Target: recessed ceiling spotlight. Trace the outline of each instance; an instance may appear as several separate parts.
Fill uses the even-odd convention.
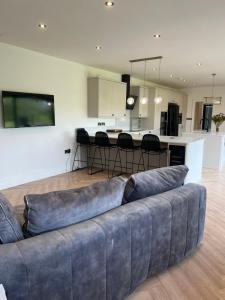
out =
[[[96,48],[97,51],[101,51],[102,50],[102,46],[101,45],[97,45]]]
[[[199,62],[198,61],[197,66],[201,67],[199,66],[202,66],[202,64],[203,63]]]
[[[153,37],[157,39],[158,39],[162,36],[159,34],[154,34]]]
[[[38,27],[43,30],[47,28],[47,24],[43,23],[39,23],[41,24],[38,24]]]
[[[158,70],[156,69],[158,68],[154,67],[152,69],[154,72]]]
[[[114,6],[114,2],[112,1],[106,1],[105,4],[105,6],[110,7]]]
[[[187,80],[183,79],[184,82],[187,82],[185,81]]]
[[[170,74],[170,78],[173,78],[173,74]]]

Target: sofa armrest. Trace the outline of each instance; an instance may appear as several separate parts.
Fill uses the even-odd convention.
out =
[[[105,299],[105,237],[100,227],[90,220],[82,223],[64,228],[63,230],[54,231],[24,240],[16,243],[0,245],[0,282],[4,285],[8,300],[64,299],[71,300],[82,291],[84,299]],[[84,289],[85,285],[89,288]],[[87,262],[89,263],[87,269]]]
[[[156,274],[181,261],[185,257],[190,255],[199,246],[203,239],[206,207],[206,188],[197,184],[188,184],[179,188],[160,194],[141,200],[140,201],[141,204],[147,206],[150,210],[152,221],[152,238],[151,242],[152,246],[152,262],[149,270],[150,276]]]

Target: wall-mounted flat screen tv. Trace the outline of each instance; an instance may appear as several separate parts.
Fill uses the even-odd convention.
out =
[[[14,128],[27,127],[50,126],[54,126],[55,124],[54,99],[54,95],[49,95],[28,93],[12,92],[6,91],[2,91],[3,123],[4,128]]]

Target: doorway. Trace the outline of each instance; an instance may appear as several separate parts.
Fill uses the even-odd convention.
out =
[[[213,109],[213,105],[211,104],[207,104],[203,102],[196,102],[195,105],[195,109],[194,126],[194,130],[211,130],[212,117]]]

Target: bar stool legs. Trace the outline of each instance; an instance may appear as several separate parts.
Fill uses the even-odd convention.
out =
[[[76,159],[78,153],[79,145],[77,145],[76,148],[73,162],[72,167],[72,171],[75,171],[74,168],[76,162],[78,161],[78,170],[79,168],[79,161],[77,160]]]
[[[170,151],[159,153],[156,152],[156,153],[144,151],[142,151],[140,155],[138,166],[138,172],[139,172],[156,168],[160,168],[161,166],[161,155],[165,154],[166,152],[167,156],[167,166],[171,165],[170,164],[170,160],[169,159],[170,155]],[[154,157],[158,156],[158,166],[156,166],[150,165],[150,155],[154,156]],[[147,157],[147,167],[146,169],[144,155],[145,153]]]
[[[139,159],[137,172],[144,171],[146,170],[144,160],[144,153],[145,152],[141,151],[140,158]],[[143,168],[141,171],[140,166],[144,167]]]
[[[138,165],[139,164],[135,163],[135,150],[128,149],[118,148],[116,154],[113,169],[112,173],[112,177],[117,176],[124,174],[134,173],[134,165]],[[122,153],[126,154],[125,155],[125,164],[123,167],[121,156]],[[132,157],[131,161],[128,160],[128,156],[129,152],[132,156]],[[116,171],[116,168],[118,168],[120,173],[116,175],[114,175]]]
[[[101,153],[101,147],[97,146],[95,146],[94,155],[93,153],[92,163],[90,169],[89,175],[93,175],[98,173],[104,171],[104,165]],[[93,169],[94,165],[100,165],[101,167],[101,169],[93,172]],[[96,157],[96,153],[98,149],[99,157]]]
[[[111,149],[113,149],[113,147],[107,147],[99,146],[95,146],[95,148],[91,166],[90,169],[90,175],[94,175],[95,174],[106,170],[108,175],[108,178],[110,178],[110,162],[112,161],[110,158],[111,153]],[[94,165],[100,165],[101,167],[101,169],[93,172]],[[97,158],[96,155],[99,154],[99,155]]]
[[[112,173],[112,177],[117,176],[119,176],[123,174],[122,171],[122,163],[121,159],[120,150],[121,149],[117,148],[114,162]],[[120,173],[116,175],[114,175],[116,167],[118,167],[120,168]],[[116,159],[119,157],[119,160]],[[119,166],[118,165],[117,163],[119,163]]]
[[[74,172],[82,169],[89,168],[89,159],[90,161],[89,146],[87,145],[82,145],[78,144],[76,147],[76,148],[73,161],[72,167],[72,171]],[[86,152],[86,160],[82,160],[81,155],[81,151],[82,147],[85,148]],[[85,167],[80,167],[80,163],[85,163],[88,165]],[[78,163],[77,168],[75,168],[75,164]]]

